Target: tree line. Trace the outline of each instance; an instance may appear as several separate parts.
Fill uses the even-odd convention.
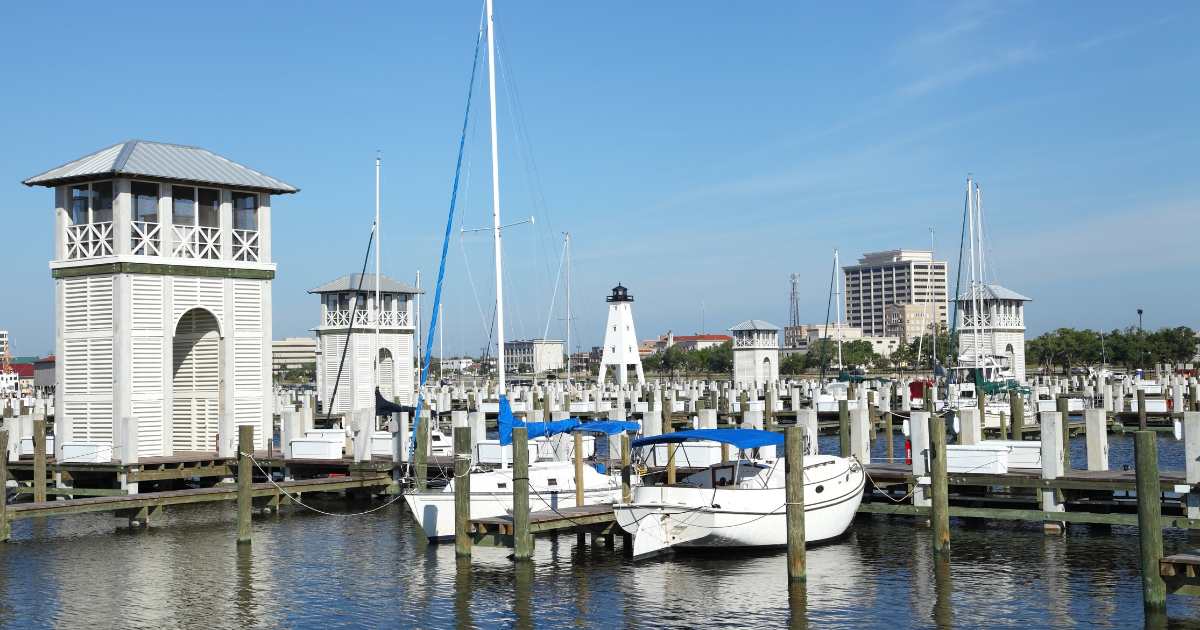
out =
[[[1118,365],[1128,369],[1147,368],[1159,364],[1179,364],[1193,361],[1197,353],[1197,340],[1195,331],[1187,326],[1161,328],[1155,331],[1147,331],[1134,327],[1113,330],[1107,333],[1088,329],[1059,328],[1030,340],[1026,343],[1026,359],[1028,364],[1038,364],[1051,368],[1060,367],[1067,371],[1074,367],[1103,364]]]

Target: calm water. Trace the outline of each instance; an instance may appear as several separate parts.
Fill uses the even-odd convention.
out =
[[[398,503],[366,517],[333,518],[289,507],[282,516],[256,517],[251,549],[236,547],[233,506],[195,506],[170,509],[162,527],[128,532],[120,519],[96,515],[15,524],[13,543],[0,546],[0,626],[8,628],[66,627],[225,628],[482,627],[782,627],[806,622],[814,627],[1134,627],[1142,625],[1136,529],[1072,526],[1065,536],[1045,536],[1038,525],[1006,523],[986,526],[952,523],[953,554],[948,568],[932,559],[928,533],[906,518],[860,517],[845,540],[809,551],[808,594],[789,597],[784,553],[683,555],[635,563],[605,548],[577,547],[575,535],[537,539],[534,563],[514,566],[504,550],[477,547],[471,563],[456,562],[452,546],[427,546]],[[1200,598],[1169,596],[1170,625],[1200,629]],[[1185,534],[1167,531],[1167,553],[1192,548]],[[319,505],[329,511],[354,511],[364,505],[329,499]],[[1113,437],[1113,454],[1126,439]],[[1164,468],[1174,461],[1164,453]]]

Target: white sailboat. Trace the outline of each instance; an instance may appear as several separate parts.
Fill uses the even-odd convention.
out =
[[[501,398],[501,415],[507,411],[503,292],[498,137],[496,117],[496,98],[493,0],[486,0],[486,23],[491,145],[494,262],[495,274],[498,391]],[[576,493],[574,466],[571,461],[538,461],[530,464],[528,471],[530,511],[548,510],[575,505]],[[512,512],[514,487],[512,470],[502,465],[502,469],[486,471],[477,470],[470,473],[470,514],[473,519],[504,515]],[[454,482],[453,478],[442,490],[405,495],[406,503],[430,540],[448,539],[454,535]],[[620,480],[602,474],[585,465],[582,476],[584,504],[610,503],[619,498]]]
[[[781,459],[740,458],[736,461],[715,464],[690,475],[674,485],[641,485],[634,488],[631,502],[614,504],[615,516],[620,527],[633,537],[633,557],[644,557],[672,548],[772,547],[786,545],[786,519],[785,460]],[[805,535],[807,543],[817,543],[840,537],[849,527],[861,502],[866,473],[855,459],[813,454],[804,456]],[[764,446],[782,444],[782,436],[774,432],[734,429],[702,429],[661,435],[635,440],[634,447],[689,441],[714,441],[732,445],[743,451]]]

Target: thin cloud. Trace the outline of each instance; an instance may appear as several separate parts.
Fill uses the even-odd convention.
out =
[[[968,81],[978,77],[1032,61],[1039,57],[1035,46],[1029,45],[1024,47],[1011,49],[998,56],[977,61],[927,76],[903,86],[896,91],[896,95],[902,98],[916,98],[937,90],[942,89]]]

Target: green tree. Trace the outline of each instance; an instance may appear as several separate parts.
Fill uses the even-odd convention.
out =
[[[804,354],[794,353],[782,358],[780,365],[780,374],[797,375],[804,372],[806,363],[806,357]]]

